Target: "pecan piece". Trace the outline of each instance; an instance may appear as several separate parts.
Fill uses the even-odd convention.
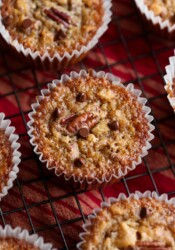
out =
[[[139,250],[173,250],[173,248],[171,247],[139,247]]]
[[[137,241],[136,244],[137,246],[147,248],[156,248],[156,249],[160,247],[160,248],[164,247],[163,248],[165,247],[165,243],[161,241]]]
[[[70,17],[71,16],[69,16],[65,13],[61,12],[58,10],[54,8],[50,8],[52,9],[45,9],[44,12],[48,17],[55,21],[59,23],[61,23],[66,27],[70,26],[69,25],[70,19],[71,21]]]
[[[78,116],[75,114],[73,114],[68,117],[60,121],[60,124],[64,126],[68,126],[66,125],[76,117]]]
[[[67,130],[71,133],[77,133],[81,128],[86,127],[90,130],[91,129],[98,123],[96,122],[98,122],[96,117],[94,117],[94,115],[90,113],[86,113],[79,115],[75,117],[70,121],[69,122],[67,126]]]
[[[51,10],[54,14],[55,12],[55,16],[56,15],[66,22],[69,23],[71,22],[71,17],[65,13],[58,10],[59,9],[51,8]]]

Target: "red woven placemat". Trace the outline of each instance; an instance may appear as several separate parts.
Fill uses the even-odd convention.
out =
[[[175,43],[160,39],[149,31],[139,16],[133,0],[113,0],[113,19],[107,32],[100,40],[98,45],[94,48],[82,62],[73,67],[61,72],[49,72],[37,70],[33,70],[11,54],[9,50],[4,50],[2,45],[0,51],[0,111],[4,112],[11,121],[20,137],[22,157],[18,178],[8,195],[4,198],[0,204],[0,225],[10,224],[13,227],[20,226],[45,237],[46,241],[52,242],[55,247],[61,249],[74,249],[78,240],[78,235],[81,230],[81,226],[87,215],[91,213],[93,208],[97,207],[103,199],[106,199],[111,196],[117,196],[121,191],[127,194],[136,190],[144,191],[149,190],[156,190],[159,194],[166,193],[171,197],[175,195],[175,117],[171,107],[168,102],[164,88],[163,76],[165,72],[165,67],[168,63],[168,58],[173,55],[174,51]],[[27,128],[28,114],[31,109],[31,103],[35,101],[35,96],[39,94],[40,89],[45,87],[47,83],[58,77],[63,73],[73,70],[79,70],[83,68],[92,68],[112,73],[120,77],[124,83],[134,82],[135,87],[143,90],[143,96],[148,97],[148,105],[151,107],[154,118],[155,132],[155,138],[152,143],[153,147],[140,165],[124,179],[115,185],[99,190],[86,192],[73,190],[68,187],[65,190],[54,175],[46,170],[44,166],[39,162],[38,158],[33,152],[27,133]]]

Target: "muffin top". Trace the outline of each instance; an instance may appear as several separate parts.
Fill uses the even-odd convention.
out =
[[[11,144],[8,138],[5,134],[4,130],[0,129],[0,192],[2,192],[3,187],[6,185],[9,178],[9,174],[12,168],[12,151]]]
[[[126,166],[131,166],[133,161],[137,161],[138,157],[142,151],[143,145],[144,147],[149,136],[148,132],[149,128],[148,121],[145,117],[145,113],[142,110],[142,106],[138,101],[137,97],[122,86],[115,85],[105,78],[99,78],[92,76],[90,72],[86,77],[79,77],[75,79],[69,79],[64,84],[60,83],[42,100],[33,117],[33,129],[34,143],[38,145],[38,150],[48,162],[48,167],[52,168],[55,167],[58,174],[64,172],[68,178],[70,175],[88,177],[89,180],[95,177],[102,178],[104,175],[109,178],[113,174],[118,174],[118,170],[125,169]]]
[[[81,50],[82,45],[86,45],[96,33],[99,27],[102,23],[103,13],[104,12],[102,4],[103,4],[103,0],[55,0],[51,1],[47,0],[3,0],[3,4],[1,8],[2,18],[3,23],[13,39],[17,39],[25,48],[29,48],[34,52],[38,50],[42,56],[47,50],[52,57],[57,51],[61,56],[66,52],[71,53],[74,49]]]
[[[92,220],[92,224],[88,228],[89,233],[84,236],[85,242],[81,247],[82,250],[91,250],[89,249],[98,250],[108,250],[106,249],[115,250],[175,250],[175,206],[168,204],[163,201],[159,201],[153,198],[142,198],[137,200],[133,198],[128,198],[130,199],[119,201],[114,203],[109,207],[104,208],[103,210],[99,212],[97,216]]]
[[[10,238],[4,239],[0,238],[0,250],[40,250],[39,248],[35,247],[31,244],[23,241],[21,240]]]
[[[149,9],[153,11],[156,16],[160,16],[161,17],[163,21],[168,20],[169,20],[170,24],[173,25],[175,24],[175,1],[173,0],[144,0],[146,5],[147,5]]]

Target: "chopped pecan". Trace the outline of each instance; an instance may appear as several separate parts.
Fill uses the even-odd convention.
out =
[[[77,116],[76,114],[73,114],[68,117],[60,121],[60,124],[64,126],[65,126]]]
[[[138,250],[173,250],[173,248],[171,247],[157,247],[153,246],[155,247],[139,247]]]
[[[56,15],[66,22],[69,23],[71,22],[71,17],[65,13],[58,10],[59,9],[51,8],[51,10],[54,14],[55,12],[55,16]]]
[[[87,127],[89,130],[93,128],[97,123],[98,122],[96,117],[94,117],[94,115],[90,113],[83,113],[85,114],[78,115],[73,118],[68,122],[67,129],[70,133],[75,133],[79,131],[82,127]]]
[[[68,27],[70,21],[70,17],[66,14],[57,10],[57,9],[52,8],[50,9],[45,9],[44,12],[48,17],[55,21],[59,23],[61,23],[66,27]]]
[[[140,247],[144,247],[149,248],[150,247],[157,248],[162,247],[160,248],[165,247],[165,243],[161,241],[138,241],[137,240],[136,245]]]

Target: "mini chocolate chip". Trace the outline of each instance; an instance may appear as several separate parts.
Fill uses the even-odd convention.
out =
[[[29,28],[32,24],[33,23],[31,19],[27,18],[25,19],[24,19],[22,23],[22,27],[25,29]]]
[[[116,131],[119,129],[119,125],[118,121],[113,121],[108,124],[108,125],[111,130]]]
[[[140,211],[140,218],[143,219],[147,216],[147,209],[144,207],[142,207]]]
[[[55,119],[59,118],[60,114],[59,110],[60,109],[56,108],[55,109],[53,112],[53,118]]]
[[[54,41],[58,41],[65,38],[66,37],[66,33],[61,29],[60,30],[56,32],[54,39]]]
[[[89,132],[88,128],[81,128],[79,131],[79,133],[80,137],[84,138],[88,138],[87,137],[89,133]]]
[[[77,167],[82,167],[83,165],[83,160],[81,158],[77,158],[76,160],[75,158],[74,165]]]
[[[12,18],[8,17],[10,16],[5,16],[2,20],[3,25],[8,26],[9,26],[12,21]]]
[[[141,238],[141,234],[138,230],[136,233],[137,240],[140,240]]]
[[[76,98],[77,101],[80,102],[85,102],[87,98],[86,94],[82,93],[79,93]]]

